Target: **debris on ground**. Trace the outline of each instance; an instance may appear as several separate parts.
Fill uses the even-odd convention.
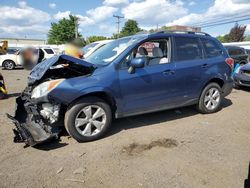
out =
[[[62,172],[64,170],[62,166],[61,168],[57,170],[56,174],[58,174]]]
[[[81,157],[85,155],[87,153],[85,152],[80,154],[79,153],[79,157]]]
[[[73,173],[74,174],[85,174],[83,173],[87,170],[84,168],[80,168],[76,169]]]
[[[70,181],[74,182],[85,183],[85,181],[84,180],[72,179],[65,179],[65,181]]]

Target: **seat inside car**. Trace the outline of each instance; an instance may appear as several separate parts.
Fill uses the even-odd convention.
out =
[[[153,49],[153,53],[152,51],[153,55],[153,60],[152,58],[149,62],[149,65],[162,64],[168,63],[168,58],[164,57],[163,51],[160,49],[162,48],[156,47],[154,48]]]

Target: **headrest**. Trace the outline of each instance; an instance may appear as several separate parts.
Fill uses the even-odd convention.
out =
[[[138,51],[140,55],[148,55],[148,54],[147,50],[143,47],[140,47]]]
[[[163,53],[161,49],[162,48],[156,47],[154,48],[153,49],[153,56],[155,57],[162,58],[163,57]]]

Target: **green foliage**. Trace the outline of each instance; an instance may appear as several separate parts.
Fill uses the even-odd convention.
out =
[[[75,23],[76,23],[78,18],[75,16],[71,15],[70,14],[68,19],[64,18],[58,21],[60,22],[56,23],[51,23],[51,27],[48,34],[48,43],[51,44],[64,44],[71,41],[75,38]],[[78,36],[79,38],[82,37],[79,33]]]
[[[134,20],[128,20],[125,24],[123,28],[122,29],[122,30],[119,35],[119,37],[123,37],[133,35],[143,30],[139,28],[138,23]],[[114,37],[117,37],[117,35],[114,35]]]
[[[220,42],[225,43],[230,42],[229,37],[229,36],[227,33],[226,35],[220,36],[217,37],[217,38]]]
[[[107,37],[101,36],[92,36],[88,37],[87,41],[88,39],[88,43],[93,43],[94,42],[103,40],[107,40]]]

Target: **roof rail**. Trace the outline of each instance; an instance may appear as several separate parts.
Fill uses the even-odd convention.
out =
[[[175,30],[161,30],[163,31],[159,31],[155,33],[176,33],[191,34],[195,34],[209,36],[212,36],[207,33],[203,32],[197,32],[189,31]]]

